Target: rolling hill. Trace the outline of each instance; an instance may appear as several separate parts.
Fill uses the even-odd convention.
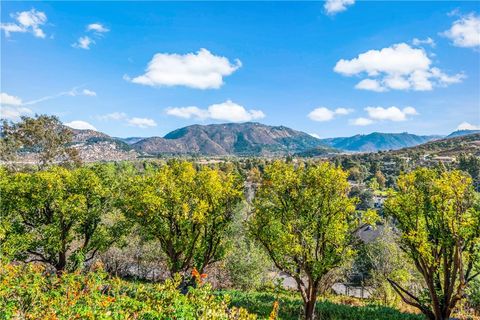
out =
[[[336,149],[354,152],[372,152],[384,150],[395,150],[418,145],[441,138],[441,136],[434,135],[430,136],[421,136],[404,132],[405,133],[384,133],[374,132],[366,135],[357,135],[349,137],[345,137],[325,139],[321,140],[324,144]]]
[[[251,122],[247,123],[235,123],[204,125],[193,125],[175,130],[162,137],[152,137],[141,140],[131,145],[135,150],[150,154],[193,154],[214,156],[227,155],[249,155],[258,156],[281,155],[303,151],[314,148],[327,148],[320,140],[305,133],[282,126],[271,126]]]
[[[480,156],[480,132],[471,134],[461,135],[451,137],[450,135],[443,139],[433,141],[416,146],[393,151],[391,154],[398,155],[411,155],[415,154],[419,155],[450,156],[458,156],[461,154],[468,154],[478,156]]]
[[[480,130],[457,130],[448,135],[447,138],[451,138],[456,137],[468,135],[478,133],[480,133]]]

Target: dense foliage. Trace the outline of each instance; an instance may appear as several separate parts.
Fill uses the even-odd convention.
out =
[[[229,307],[229,298],[214,296],[209,285],[200,285],[196,288],[191,288],[187,294],[182,294],[177,288],[180,282],[179,276],[160,284],[129,283],[118,278],[108,278],[106,273],[100,271],[88,273],[84,275],[80,273],[65,273],[58,277],[53,274],[47,274],[41,266],[31,264],[25,265],[9,265],[0,265],[0,319],[157,319],[256,319],[255,315],[250,314],[242,308]]]
[[[70,170],[60,167],[53,167],[47,170],[30,173],[17,173],[9,174],[4,170],[0,169],[0,209],[2,213],[0,235],[0,244],[3,254],[12,258],[47,263],[58,271],[62,271],[66,269],[74,270],[81,264],[94,258],[96,252],[109,247],[118,237],[123,228],[122,219],[115,216],[112,193],[107,179],[102,178],[93,168],[81,168]]]
[[[225,172],[205,167],[199,170],[195,169],[191,163],[175,161],[157,170],[149,170],[144,174],[137,176],[127,185],[122,207],[126,214],[141,226],[144,233],[159,241],[161,249],[168,258],[168,265],[172,276],[179,272],[183,273],[195,266],[201,272],[209,265],[224,257],[225,235],[231,225],[236,207],[242,198],[242,190],[237,176],[231,172]]]
[[[398,182],[398,192],[392,193],[386,204],[386,212],[395,219],[396,225],[401,232],[401,247],[414,262],[417,269],[423,277],[426,287],[426,294],[427,298],[413,294],[392,279],[388,280],[405,302],[420,309],[429,319],[438,320],[448,319],[456,305],[464,296],[468,283],[477,276],[475,265],[480,260],[480,211],[473,205],[477,201],[473,188],[471,178],[466,174],[459,171],[443,172],[427,169],[421,169],[401,176]]]
[[[261,243],[278,269],[286,273],[294,279],[305,305],[305,319],[312,319],[314,315],[315,305],[322,278],[332,269],[339,266],[348,254],[348,246],[350,235],[352,234],[356,200],[348,197],[349,187],[347,180],[347,173],[326,162],[321,164],[304,167],[277,161],[265,169],[265,175],[254,201],[253,216],[249,223],[249,228],[254,237]]]

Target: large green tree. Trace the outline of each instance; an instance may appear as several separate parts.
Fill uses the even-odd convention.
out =
[[[468,283],[475,277],[474,266],[479,257],[480,247],[480,211],[474,205],[476,196],[472,184],[472,179],[462,171],[440,172],[436,170],[422,168],[398,178],[398,190],[392,194],[385,205],[385,210],[394,220],[401,234],[401,247],[412,260],[423,278],[426,288],[426,295],[416,295],[401,286],[391,278],[390,283],[405,302],[421,310],[429,319],[442,320],[449,318],[456,305],[464,296]]]
[[[3,254],[9,255],[13,258],[29,261],[37,261],[51,265],[59,272],[79,267],[82,263],[93,258],[98,251],[106,248],[117,239],[123,228],[121,219],[117,217],[112,206],[113,198],[108,185],[102,181],[94,170],[89,168],[80,168],[73,170],[57,167],[53,167],[47,170],[31,173],[9,173],[3,169],[0,178],[0,202],[1,222],[0,243]]]
[[[249,231],[263,246],[277,268],[291,276],[296,281],[298,290],[301,294],[304,304],[306,319],[313,319],[317,297],[322,278],[334,268],[340,266],[349,252],[350,237],[354,228],[355,199],[348,197],[349,190],[348,173],[329,163],[312,164],[307,166],[276,161],[266,167],[264,176],[253,203],[253,213],[249,221]]]
[[[242,186],[236,174],[206,167],[197,170],[192,163],[180,161],[172,161],[158,169],[150,169],[143,174],[131,179],[123,201],[123,207],[129,216],[140,225],[145,234],[158,240],[162,251],[167,255],[169,270],[172,276],[176,273],[184,273],[189,269],[195,267],[201,272],[209,265],[219,260],[224,254],[226,235],[234,218],[234,211],[243,197]]]
[[[32,152],[37,154],[40,168],[44,168],[56,162],[73,162],[78,164],[80,161],[77,150],[68,146],[72,142],[73,134],[71,129],[63,125],[57,117],[44,115],[37,115],[34,117],[22,117],[20,121],[15,123],[4,120],[2,121],[0,143],[0,159],[9,163],[15,162],[19,152]]]

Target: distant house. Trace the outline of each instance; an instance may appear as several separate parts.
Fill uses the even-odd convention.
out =
[[[383,205],[387,197],[382,195],[375,195],[373,196],[374,208],[379,208],[383,207]]]
[[[445,156],[435,156],[437,157],[432,157],[431,161],[446,163],[451,163],[456,161],[456,159],[455,157]]]

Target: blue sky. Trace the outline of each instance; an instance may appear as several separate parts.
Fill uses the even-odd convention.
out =
[[[478,2],[455,2],[411,1],[397,2],[333,0],[324,2],[1,2],[1,70],[2,116],[14,120],[21,114],[45,113],[58,115],[62,121],[75,127],[93,127],[114,136],[162,136],[172,130],[186,125],[230,122],[255,121],[272,125],[283,125],[322,137],[345,136],[376,131],[385,132],[410,132],[420,134],[447,134],[457,128],[474,128],[480,125],[480,6]]]

